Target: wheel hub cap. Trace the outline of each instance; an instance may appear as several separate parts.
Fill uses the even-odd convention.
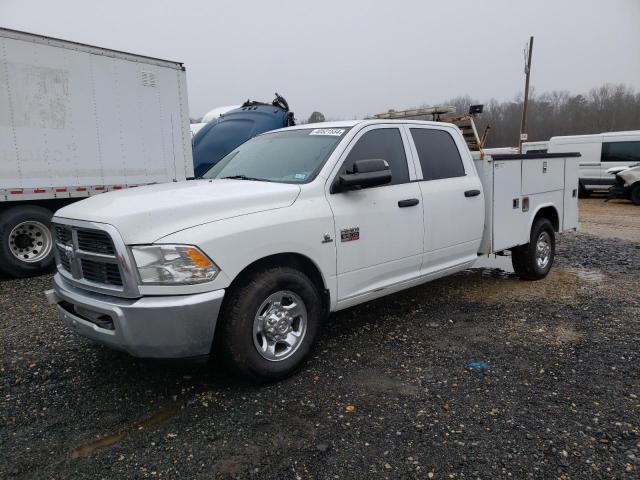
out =
[[[290,291],[283,290],[272,294],[262,302],[254,319],[253,336],[254,345],[261,356],[270,361],[280,361],[289,357],[298,349],[306,333],[307,321],[307,312],[303,301],[298,295]]]
[[[21,249],[25,249],[30,247],[34,245],[34,243],[31,237],[23,233],[19,233],[15,238],[15,244],[17,248]]]
[[[536,263],[539,268],[544,269],[549,264],[551,255],[551,240],[549,234],[546,232],[542,232],[539,236],[536,245]]]
[[[293,319],[285,312],[276,310],[279,306],[270,307],[271,312],[265,320],[264,333],[269,340],[277,340],[285,338],[286,334],[291,330],[292,321]]]

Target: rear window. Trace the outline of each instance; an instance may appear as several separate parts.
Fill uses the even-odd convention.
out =
[[[640,162],[640,141],[630,141],[626,142],[604,142],[602,145],[602,149],[601,162],[626,162],[631,163]]]
[[[464,166],[459,151],[452,136],[447,132],[443,130],[419,128],[411,128],[411,133],[415,144],[422,170],[424,180],[435,180],[449,178],[460,177],[465,175]]]

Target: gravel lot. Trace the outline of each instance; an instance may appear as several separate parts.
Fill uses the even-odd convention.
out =
[[[601,198],[580,199],[580,225],[583,232],[607,238],[610,237],[633,241],[640,242],[640,211],[638,211],[638,206],[634,205],[628,200],[613,200],[606,202]]]
[[[182,365],[143,361],[89,343],[63,328],[41,293],[50,285],[50,275],[26,280],[0,279],[0,350],[3,393],[0,399],[0,478],[347,478],[567,478],[640,478],[640,241],[608,238],[604,227],[596,237],[585,233],[561,235],[556,267],[544,282],[523,282],[498,269],[475,269],[339,313],[330,317],[312,358],[298,375],[276,385],[258,386],[235,380],[213,361],[211,365]]]

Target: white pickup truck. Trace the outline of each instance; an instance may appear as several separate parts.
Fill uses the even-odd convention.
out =
[[[55,303],[64,322],[82,335],[136,356],[158,358],[207,357],[212,350],[220,350],[243,375],[262,380],[276,380],[293,372],[309,352],[326,314],[469,268],[480,255],[510,252],[516,274],[529,281],[545,277],[553,264],[556,232],[577,228],[578,154],[561,154],[485,156],[470,152],[458,127],[441,122],[367,120],[297,126],[263,134],[238,147],[199,180],[141,187],[133,190],[106,193],[62,208],[53,216],[58,271],[48,295],[49,302]]]

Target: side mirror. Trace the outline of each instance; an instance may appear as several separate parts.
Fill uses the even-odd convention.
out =
[[[382,159],[364,159],[355,161],[353,167],[353,172],[340,174],[338,177],[337,187],[336,191],[340,191],[360,188],[364,188],[382,185],[391,182],[392,176],[388,163]]]

